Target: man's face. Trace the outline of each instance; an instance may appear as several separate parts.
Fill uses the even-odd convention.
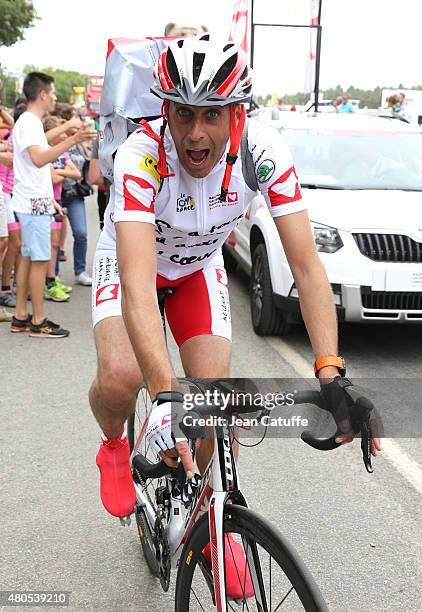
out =
[[[41,98],[44,104],[44,109],[46,113],[50,113],[54,111],[57,99],[54,83],[52,83],[48,91],[42,90],[41,93]]]
[[[230,115],[228,106],[217,106],[199,107],[173,103],[169,104],[169,126],[176,148],[180,162],[188,174],[196,179],[206,177],[223,155],[230,133]]]

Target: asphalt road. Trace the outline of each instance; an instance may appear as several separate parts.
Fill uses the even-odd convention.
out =
[[[100,434],[88,406],[87,391],[97,366],[90,321],[90,288],[76,286],[69,304],[47,304],[48,315],[72,331],[66,340],[39,340],[9,333],[7,324],[0,324],[1,369],[0,482],[1,549],[0,570],[0,590],[38,590],[71,591],[70,610],[141,611],[159,612],[173,609],[173,585],[165,595],[144,564],[135,525],[125,529],[103,510],[99,497],[99,482],[95,459]],[[251,507],[261,512],[286,535],[307,563],[333,612],[393,611],[416,612],[422,608],[422,531],[421,527],[422,455],[417,433],[421,426],[420,387],[422,352],[421,328],[365,327],[348,326],[341,329],[341,350],[351,365],[351,373],[382,402],[382,416],[391,431],[413,432],[414,438],[385,440],[386,454],[376,460],[375,473],[370,476],[364,471],[358,443],[325,454],[312,450],[297,439],[266,439],[259,447],[241,450],[239,465],[242,487]],[[277,378],[310,375],[312,356],[304,330],[298,327],[288,339],[258,338],[251,329],[246,276],[230,276],[234,339],[232,375]],[[95,203],[89,200],[90,255],[97,235]],[[62,268],[65,282],[74,278],[69,263]],[[173,360],[178,364],[176,348],[171,343]]]

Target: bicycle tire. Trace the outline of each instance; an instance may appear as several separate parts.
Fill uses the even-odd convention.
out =
[[[272,608],[272,597],[270,593],[270,610],[267,605],[268,612],[290,610],[304,610],[308,612],[328,612],[328,608],[313,578],[290,543],[265,519],[250,509],[232,504],[226,507],[224,515],[224,531],[245,536],[248,542],[254,542],[274,559],[281,571],[283,576],[287,578],[292,588],[284,600],[288,607],[281,605]],[[206,607],[197,607],[198,598],[197,594],[193,593],[196,598],[191,597],[192,582],[196,568],[201,572],[208,601],[212,602],[212,591],[201,567],[204,562],[203,549],[209,541],[209,531],[208,514],[204,514],[193,528],[183,549],[179,563],[176,583],[175,612],[193,612],[197,610],[208,610],[215,607],[212,603],[206,603]],[[263,610],[254,597],[243,601],[242,610],[255,611]],[[226,610],[240,610],[229,601]],[[293,589],[297,597],[294,602],[288,599]],[[271,563],[270,565],[270,581],[271,579]]]

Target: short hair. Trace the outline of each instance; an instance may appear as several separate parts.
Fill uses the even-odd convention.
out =
[[[34,102],[38,97],[41,91],[46,91],[47,93],[50,91],[52,83],[54,83],[54,78],[44,73],[38,72],[30,72],[25,78],[23,88],[23,92],[29,102]]]
[[[58,116],[52,115],[48,115],[43,119],[42,123],[43,123],[44,132],[48,132],[50,130],[55,128],[64,123],[64,119]]]
[[[16,123],[19,118],[27,109],[27,105],[26,101],[15,105],[13,116],[15,123]]]
[[[51,113],[54,115],[62,118],[67,121],[68,120],[72,118],[75,112],[75,108],[70,104],[65,102],[57,102],[54,111]]]

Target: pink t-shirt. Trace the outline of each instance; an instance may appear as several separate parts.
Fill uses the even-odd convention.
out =
[[[68,152],[64,152],[54,161],[52,165],[54,169],[64,169],[65,167],[71,160]],[[60,201],[63,187],[63,181],[59,182],[60,183],[53,184],[53,188],[54,198],[56,201]]]
[[[4,193],[8,194],[12,194],[13,190],[14,179],[14,175],[13,166],[10,168],[0,163],[0,183],[2,184]],[[13,140],[12,138],[13,130],[11,128],[9,136],[7,140],[7,152],[13,152]]]

